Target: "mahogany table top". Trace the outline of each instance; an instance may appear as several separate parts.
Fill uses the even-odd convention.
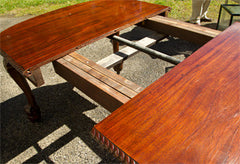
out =
[[[95,0],[67,7],[44,14],[25,21],[7,29],[0,34],[0,53],[19,71],[26,74],[26,71],[31,71],[47,63],[63,56],[97,40],[110,35],[139,22],[143,21],[147,18],[164,12],[170,9],[169,7],[133,0]]]
[[[111,150],[121,159],[129,162],[146,163],[240,163],[240,44],[240,23],[236,23],[199,49],[189,57],[128,102],[122,106],[101,122],[94,127],[92,134],[103,144]]]

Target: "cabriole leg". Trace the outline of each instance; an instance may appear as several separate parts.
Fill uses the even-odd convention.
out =
[[[5,60],[4,61],[4,65],[7,71],[12,78],[18,85],[23,91],[27,99],[28,103],[24,108],[25,108],[25,112],[26,112],[28,117],[30,121],[34,122],[42,120],[41,119],[41,114],[40,109],[37,104],[33,95],[31,89],[28,84],[24,76],[22,75],[13,67]]]

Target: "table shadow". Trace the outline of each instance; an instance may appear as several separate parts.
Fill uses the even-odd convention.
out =
[[[38,163],[45,160],[48,163],[53,163],[49,156],[77,137],[81,139],[94,153],[102,159],[101,163],[119,163],[119,161],[105,150],[91,137],[90,132],[93,127],[96,123],[82,112],[91,110],[97,107],[96,105],[90,102],[72,90],[73,87],[68,83],[63,83],[61,84],[41,87],[33,90],[33,92],[41,109],[42,115],[42,121],[37,123],[31,123],[26,117],[23,107],[26,102],[25,94],[21,94],[6,101],[1,103],[1,163],[5,163],[11,160],[26,150],[32,147],[38,152],[23,163]],[[45,148],[43,149],[40,148],[38,142],[63,126],[68,127],[70,131]]]

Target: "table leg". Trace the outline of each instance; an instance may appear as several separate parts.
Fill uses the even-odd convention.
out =
[[[33,95],[31,89],[28,84],[24,76],[22,75],[13,67],[5,60],[4,61],[4,65],[7,71],[12,78],[18,85],[23,91],[27,99],[28,103],[24,108],[30,121],[34,122],[39,121],[40,121],[41,117],[41,114],[40,109],[37,104]]]
[[[166,11],[160,14],[159,15],[161,16],[168,17],[169,11]]]
[[[119,51],[119,42],[115,40],[112,40],[113,46],[113,53],[115,53]],[[116,65],[115,67],[114,65],[114,70],[118,73],[116,74],[120,74],[121,69],[122,71],[123,65],[123,60],[121,63]],[[115,35],[119,36],[119,32],[118,31]]]

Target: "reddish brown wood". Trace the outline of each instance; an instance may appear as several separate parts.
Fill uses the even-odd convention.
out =
[[[113,53],[115,53],[119,51],[119,42],[115,40],[112,40],[113,48]],[[113,35],[115,35],[119,36],[120,33],[118,32]]]
[[[144,89],[141,87],[140,87],[136,84],[128,80],[121,76],[116,76],[116,74],[114,72],[110,71],[106,71],[106,68],[104,68],[101,66],[100,66],[94,62],[86,58],[75,52],[72,53],[67,56],[70,56],[78,60],[87,65],[91,66],[91,68],[98,71],[99,73],[104,75],[105,76],[111,77],[112,79],[118,82],[122,85],[126,86],[131,89],[137,91],[135,92],[140,92]],[[90,71],[89,73],[91,73]]]
[[[95,126],[93,130],[93,135],[102,143],[108,147],[112,147],[116,155],[125,160],[124,155],[139,163],[240,163],[240,77],[240,22],[235,24],[206,44],[189,57],[142,92],[115,111],[111,115]]]
[[[53,62],[55,70],[57,73],[84,93],[98,103],[111,112],[112,112],[125,103],[138,94],[143,89],[132,82],[114,73],[107,69],[100,66],[88,59],[75,52],[74,52],[60,59]]]
[[[115,53],[119,51],[119,42],[115,40],[112,39],[113,47],[113,53]],[[116,65],[115,67],[114,65],[114,70],[118,73],[116,74],[120,74],[120,73],[123,67],[123,60],[121,63]],[[115,34],[115,35],[119,36],[119,32]]]
[[[188,41],[201,45],[203,45],[218,35],[221,31],[216,30],[205,27],[192,24],[181,21],[171,18],[160,16],[155,16],[151,18],[138,25],[152,30],[153,30],[162,34],[164,34],[174,36]]]
[[[39,87],[44,84],[44,81],[40,68],[37,69],[32,71],[31,73],[32,75],[28,77],[27,77],[32,83],[33,84],[37,87]]]
[[[132,25],[142,21],[149,17],[156,15],[169,10],[169,7],[133,0],[96,0],[67,7],[41,15],[23,22],[5,30],[0,35],[0,46],[1,54],[19,71],[27,76],[28,75],[27,71],[31,71],[47,63],[63,56],[97,40],[110,35]]]
[[[18,85],[23,91],[27,99],[28,103],[25,107],[25,111],[27,114],[29,119],[33,122],[40,121],[41,117],[40,109],[37,104],[33,95],[31,89],[28,84],[25,78],[14,68],[5,60],[4,59],[4,64],[6,69],[9,74]]]

